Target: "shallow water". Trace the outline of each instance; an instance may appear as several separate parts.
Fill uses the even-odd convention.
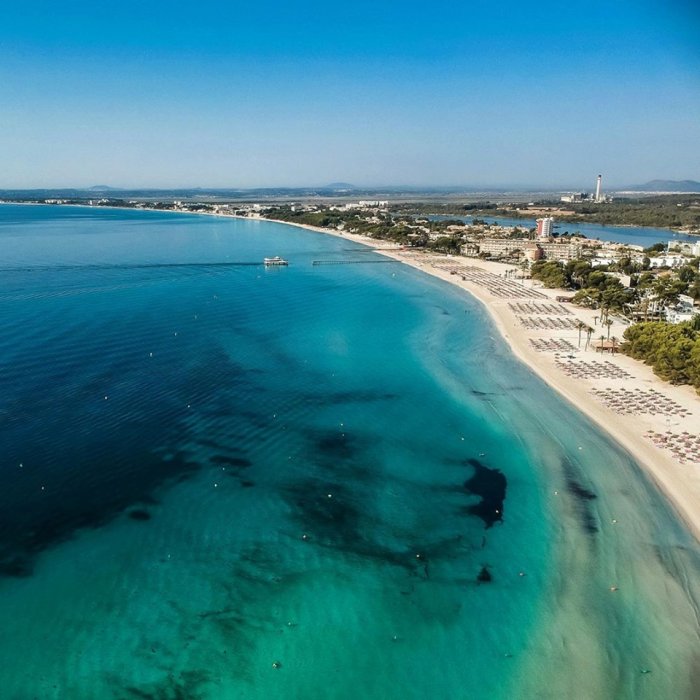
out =
[[[0,498],[0,685],[6,698],[370,698],[691,697],[692,669],[697,666],[699,548],[628,456],[512,357],[477,303],[457,289],[397,263],[312,266],[312,260],[363,260],[375,256],[347,241],[272,223],[156,213],[4,205],[0,210],[3,268],[0,290],[1,437]],[[277,253],[291,259],[289,268],[265,270],[260,259]]]

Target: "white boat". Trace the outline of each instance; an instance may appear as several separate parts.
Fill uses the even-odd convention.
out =
[[[278,256],[273,257],[268,257],[264,258],[264,266],[286,266],[289,264],[288,261]]]

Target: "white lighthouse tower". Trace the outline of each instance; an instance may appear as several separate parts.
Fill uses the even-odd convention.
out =
[[[602,200],[602,195],[601,191],[602,185],[602,176],[600,173],[597,177],[596,191],[595,196],[595,202],[599,204]]]

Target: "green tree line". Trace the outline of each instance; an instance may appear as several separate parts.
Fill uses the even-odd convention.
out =
[[[674,325],[663,322],[642,322],[629,327],[624,332],[625,343],[621,347],[622,352],[651,366],[657,375],[674,384],[691,384],[700,394],[700,332],[689,322]]]
[[[586,222],[613,225],[628,225],[670,228],[681,228],[688,227],[700,230],[700,200],[697,195],[659,195],[649,197],[617,199],[613,202],[603,203],[584,202],[563,204],[558,200],[548,198],[534,203],[538,206],[563,207],[574,213],[566,215],[553,213],[559,222]],[[524,210],[517,210],[522,204],[482,201],[467,203],[408,203],[394,206],[391,210],[402,213],[471,216],[502,216],[514,218],[532,218],[536,215]]]

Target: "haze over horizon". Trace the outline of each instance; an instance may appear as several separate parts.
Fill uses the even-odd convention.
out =
[[[611,189],[658,179],[699,179],[700,145],[700,10],[689,2],[622,1],[613,5],[596,0],[583,9],[545,1],[532,7],[506,1],[495,8],[482,1],[458,8],[443,0],[436,5],[388,2],[378,7],[364,0],[338,8],[314,1],[299,7],[264,0],[252,8],[208,1],[195,12],[183,3],[151,3],[145,9],[132,0],[121,3],[118,12],[79,0],[61,8],[40,0],[29,8],[5,7],[0,34],[0,155],[4,165],[0,188],[90,187],[98,183],[127,188],[152,187],[250,188],[315,186],[341,180],[363,187],[389,186],[592,189],[598,172]]]
[[[336,191],[379,193],[428,193],[433,192],[453,195],[488,192],[503,194],[507,193],[530,194],[569,192],[593,192],[595,188],[595,182],[568,186],[546,186],[509,184],[485,186],[473,185],[396,185],[391,183],[369,184],[337,183],[318,183],[278,186],[261,185],[254,187],[215,186],[203,187],[198,185],[165,187],[157,185],[144,185],[133,187],[126,185],[116,186],[110,185],[30,187],[0,187],[0,193],[25,192],[80,192],[113,193],[117,196],[121,193],[154,192],[177,192],[200,191],[204,193],[223,192],[256,192],[261,191],[294,193],[307,190],[311,192]],[[603,192],[624,192],[695,193],[700,192],[700,180],[681,180],[657,179],[644,183],[604,183]],[[682,186],[688,183],[694,184],[692,190]]]

